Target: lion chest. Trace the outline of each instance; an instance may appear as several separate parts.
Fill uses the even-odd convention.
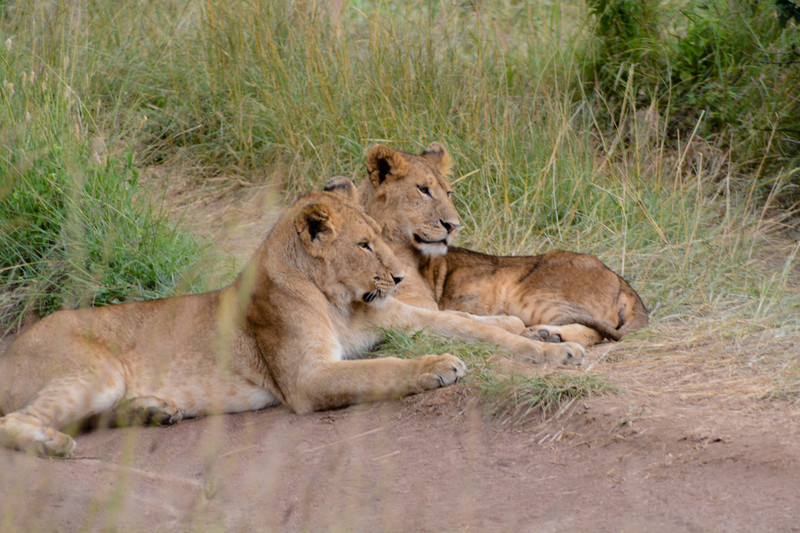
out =
[[[338,345],[338,353],[333,356],[334,359],[356,359],[362,357],[365,353],[374,347],[382,340],[383,336],[381,331],[370,318],[369,314],[357,310],[351,316],[334,321],[332,327],[333,335]]]

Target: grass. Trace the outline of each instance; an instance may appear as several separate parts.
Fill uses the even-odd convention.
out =
[[[705,139],[714,139],[732,148],[732,159],[752,170],[766,163],[772,172],[795,167],[800,151],[797,141],[800,104],[794,96],[797,91],[799,37],[795,28],[800,16],[800,6],[789,0],[754,3],[736,1],[672,2],[617,0],[591,0],[586,3],[591,15],[589,22],[592,33],[581,53],[585,60],[583,78],[587,85],[602,94],[619,110],[621,88],[629,87],[640,103],[656,99],[669,107],[668,117],[672,130],[690,130],[701,114],[705,117],[697,132]],[[798,199],[796,188],[785,193],[787,204]]]
[[[769,6],[759,8],[758,24],[767,24],[763,38],[741,13],[689,12],[649,3],[658,12],[643,34],[597,25],[601,11],[545,2],[443,3],[349,2],[341,17],[331,20],[324,4],[281,1],[225,2],[163,1],[142,10],[138,3],[97,0],[89,5],[40,1],[0,3],[0,110],[4,127],[0,137],[0,221],[6,241],[0,249],[4,324],[14,323],[30,305],[46,312],[64,306],[110,303],[206,288],[191,275],[203,248],[146,201],[136,173],[157,165],[209,194],[224,182],[280,187],[286,200],[338,173],[362,180],[365,150],[376,141],[415,151],[438,139],[453,152],[456,204],[464,220],[461,244],[496,253],[540,253],[556,247],[593,253],[632,282],[653,312],[653,326],[638,337],[646,342],[689,323],[712,331],[719,343],[744,342],[769,332],[796,336],[800,330],[796,193],[800,172],[793,157],[798,135],[783,124],[796,113],[794,63],[759,63],[763,53],[792,51],[794,34],[771,23]],[[743,110],[762,121],[753,133],[724,118]],[[778,372],[781,390],[796,390],[796,371]],[[797,368],[797,353],[777,357],[771,368]],[[724,102],[711,101],[722,85],[727,91]],[[654,37],[675,36],[664,49]],[[740,50],[719,36],[734,34]],[[691,62],[675,64],[676,50]]]
[[[110,162],[102,166],[89,165],[75,182],[60,165],[64,162],[55,153],[52,161],[42,161],[20,176],[12,192],[0,200],[2,231],[0,242],[2,272],[0,276],[5,288],[0,298],[0,325],[13,326],[29,311],[44,315],[59,309],[118,303],[131,299],[151,299],[170,294],[174,287],[181,291],[192,290],[199,278],[189,270],[198,266],[201,248],[196,239],[178,229],[136,192],[135,169]]]
[[[17,38],[13,30],[2,34],[13,35],[0,44],[0,120],[4,126],[0,135],[0,266],[0,333],[16,326],[29,311],[41,316],[60,309],[152,298],[195,289],[202,284],[196,273],[204,245],[188,233],[175,227],[158,205],[149,201],[138,187],[139,170],[134,163],[135,153],[119,143],[120,139],[104,134],[100,120],[124,121],[123,117],[102,112],[103,103],[81,83],[98,75],[95,71],[85,71],[85,43],[76,42],[56,24],[48,32],[33,32],[28,42]],[[18,6],[1,5],[3,27],[25,31],[8,18]],[[43,4],[31,3],[31,24],[44,8]],[[109,102],[115,109],[109,112],[119,111],[122,102]]]
[[[227,278],[201,233],[221,217],[224,190],[245,196],[263,184],[280,191],[285,201],[337,174],[363,180],[365,151],[376,141],[415,151],[438,139],[453,153],[455,201],[464,221],[459,243],[490,253],[533,254],[560,248],[592,253],[630,281],[651,310],[651,326],[619,342],[592,349],[589,368],[547,374],[498,354],[489,346],[390,331],[377,356],[450,352],[468,361],[467,388],[483,399],[501,424],[556,417],[584,398],[609,393],[654,407],[682,403],[674,421],[702,413],[701,426],[725,404],[751,416],[756,401],[800,406],[800,269],[798,257],[800,171],[798,25],[790,2],[663,2],[633,0],[449,2],[348,1],[341,17],[331,20],[324,2],[168,0],[146,3],[131,1],[0,0],[0,331],[19,324],[26,312],[144,299],[212,288]],[[331,455],[341,468],[313,468],[306,480],[282,469],[281,460],[313,447],[286,416],[277,429],[229,415],[158,433],[147,451],[132,427],[97,446],[103,453],[66,465],[13,456],[9,486],[0,531],[70,519],[76,528],[151,523],[150,515],[230,530],[229,502],[217,494],[224,478],[245,469],[261,495],[291,479],[302,497],[318,493],[327,472],[342,472],[342,507],[331,510],[344,525],[389,509],[397,494],[378,483],[367,506],[354,506],[348,481],[376,468],[405,444],[392,441],[357,457]],[[217,205],[188,227],[160,200],[158,179],[158,175]],[[47,492],[55,473],[88,465],[100,483],[98,493]],[[332,430],[331,443],[378,434],[343,413]],[[279,528],[292,512],[314,514],[309,498],[262,507]],[[246,448],[223,447],[231,429],[245,433]],[[58,493],[89,513],[41,497]],[[411,480],[408,490],[430,495],[428,482]],[[153,493],[144,514],[136,486]],[[171,444],[187,453],[179,462],[164,452]],[[540,442],[563,434],[551,423]],[[186,209],[208,210],[198,201]],[[271,442],[278,454],[262,453]],[[181,499],[193,502],[185,515]],[[398,476],[389,469],[386,484]]]
[[[463,382],[469,389],[476,392],[487,401],[491,415],[504,423],[515,423],[528,422],[536,416],[551,418],[570,407],[575,400],[584,399],[596,394],[615,392],[615,388],[596,374],[553,372],[542,375],[531,371],[531,365],[520,365],[526,368],[517,368],[511,360],[496,354],[496,348],[489,344],[481,343],[467,343],[421,332],[410,335],[399,331],[385,330],[385,341],[373,350],[375,356],[416,357],[433,353],[450,353],[461,358],[467,363],[468,372]]]

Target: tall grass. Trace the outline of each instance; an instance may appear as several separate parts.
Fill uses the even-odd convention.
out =
[[[800,20],[800,7],[788,0],[756,2],[714,0],[670,3],[651,0],[588,0],[592,33],[581,54],[584,59],[584,82],[617,104],[627,84],[638,101],[657,99],[668,106],[671,130],[691,129],[702,114],[705,118],[698,131],[703,137],[733,148],[732,159],[753,169],[765,160],[773,171],[794,166],[800,156],[799,136],[800,104],[796,97],[800,83],[800,33],[796,30]],[[797,191],[786,191],[793,193],[787,200],[798,199]]]
[[[651,1],[652,21],[631,34],[597,26],[598,11],[562,2],[350,2],[340,18],[330,18],[325,3],[254,0],[221,2],[178,0],[148,3],[100,0],[78,3],[34,1],[3,3],[0,9],[3,148],[0,188],[4,204],[60,187],[66,215],[44,215],[71,221],[62,236],[87,226],[74,207],[102,181],[114,191],[102,197],[112,205],[136,204],[136,170],[162,164],[200,188],[210,176],[259,184],[269,177],[290,197],[339,173],[362,179],[364,151],[375,141],[415,151],[436,139],[452,151],[457,206],[465,222],[461,243],[496,253],[539,253],[555,247],[594,253],[631,281],[653,310],[654,325],[737,317],[726,336],[776,328],[796,333],[800,325],[796,242],[797,209],[792,203],[799,173],[791,158],[798,135],[784,124],[796,111],[794,63],[758,65],[769,50],[793,50],[796,22],[781,28],[770,22],[769,5],[756,13],[769,32],[750,26],[750,40],[735,51],[724,36],[747,27],[745,16],[726,17],[722,2],[709,2],[709,11],[680,11]],[[179,251],[150,269],[163,284],[148,284],[148,295],[163,292],[194,258],[191,251]],[[122,237],[137,244],[130,256],[154,256],[171,245]],[[33,272],[6,285],[3,295],[54,277]],[[42,237],[43,258],[57,248],[91,256],[85,248]],[[19,231],[31,232],[39,214],[21,218],[5,206],[3,220],[19,220]],[[4,260],[3,272],[17,272],[29,261],[18,254]],[[139,288],[119,283],[121,289],[105,301],[128,298]],[[143,215],[119,215],[140,229]],[[728,90],[724,105],[715,100],[721,83]],[[655,36],[677,36],[661,49]],[[98,279],[91,267],[83,267],[83,279]],[[98,244],[111,238],[94,228]],[[99,302],[93,295],[68,301]],[[62,261],[58,274],[74,271]],[[674,50],[687,52],[677,65]]]
[[[29,5],[3,4],[0,10],[4,39],[0,44],[0,147],[0,332],[17,325],[28,310],[42,316],[58,309],[105,304],[168,295],[177,285],[182,291],[198,286],[199,276],[189,273],[201,256],[201,247],[194,237],[180,230],[139,190],[135,151],[129,144],[139,125],[133,124],[135,111],[123,108],[124,100],[111,98],[96,82],[106,76],[102,52],[90,44],[80,8],[36,2]],[[117,94],[128,90],[122,79]]]

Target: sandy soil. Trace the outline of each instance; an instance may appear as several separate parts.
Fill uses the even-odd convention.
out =
[[[173,427],[102,430],[79,435],[74,459],[51,461],[0,448],[0,531],[667,531],[800,531],[800,412],[796,405],[761,398],[773,385],[760,372],[749,375],[741,369],[759,363],[758,353],[767,350],[797,350],[798,339],[765,340],[763,344],[724,347],[720,354],[695,342],[690,332],[683,348],[636,340],[598,346],[589,351],[590,366],[578,371],[596,373],[619,388],[619,393],[591,397],[548,420],[534,417],[521,424],[490,418],[485,404],[463,384],[393,402],[385,402],[299,416],[283,408],[185,421]],[[267,223],[254,204],[261,196],[246,194],[232,217],[246,218],[253,232]],[[252,239],[232,238],[234,255],[254,245]],[[559,369],[531,367],[531,372],[551,372]]]
[[[460,385],[407,399],[300,416],[281,408],[188,421],[167,428],[127,428],[92,432],[79,436],[73,460],[48,460],[0,449],[0,529],[8,531],[209,531],[794,531],[800,529],[800,437],[797,410],[774,405],[690,405],[681,401],[651,403],[630,395],[600,396],[576,406],[556,420],[507,427],[487,417],[485,407]]]

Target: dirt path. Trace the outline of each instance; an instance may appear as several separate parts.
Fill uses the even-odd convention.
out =
[[[800,413],[796,405],[759,399],[773,386],[766,374],[745,372],[766,350],[798,350],[798,338],[770,339],[745,345],[705,347],[687,326],[682,346],[636,341],[601,345],[590,350],[588,369],[619,388],[619,393],[593,397],[576,404],[555,419],[512,425],[491,419],[480,399],[462,384],[405,399],[300,416],[281,408],[187,421],[170,428],[132,428],[98,431],[78,436],[74,460],[47,460],[0,448],[0,531],[650,531],[800,531]],[[255,236],[268,218],[255,205],[258,195],[242,194],[240,205],[219,216],[249,223]],[[232,241],[232,254],[245,254],[258,238],[241,236]],[[557,369],[530,367],[529,371],[549,372]]]
[[[153,531],[639,531],[796,531],[800,525],[800,446],[797,412],[772,406],[716,406],[715,410],[681,405],[650,405],[633,396],[607,396],[591,399],[551,422],[506,428],[486,418],[485,409],[460,386],[403,400],[298,416],[282,408],[189,421],[170,428],[130,428],[94,432],[77,437],[77,453],[73,460],[46,460],[0,449],[0,529],[11,531],[75,531],[88,530]]]

